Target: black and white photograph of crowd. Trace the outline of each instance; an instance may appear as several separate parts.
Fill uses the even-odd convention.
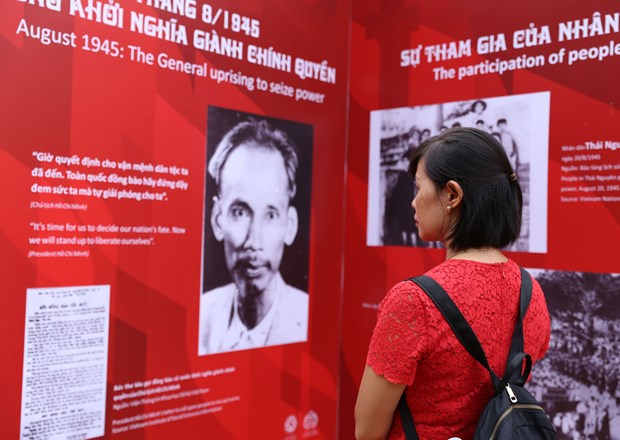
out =
[[[546,206],[549,93],[539,93],[459,101],[455,102],[375,111],[371,113],[370,167],[369,174],[368,245],[431,247],[440,247],[441,243],[428,243],[420,239],[413,221],[413,210],[403,216],[403,208],[409,205],[414,195],[414,186],[411,177],[407,174],[408,158],[415,149],[428,138],[452,127],[475,127],[494,135],[504,148],[522,187],[524,197],[523,224],[520,237],[510,250],[525,252],[546,252]]]
[[[620,372],[620,274],[602,274],[528,269],[540,284],[544,292],[551,317],[551,337],[549,350],[545,358],[534,366],[531,380],[525,387],[541,402],[557,429],[559,439],[572,440],[599,440],[620,439],[620,394],[618,389]]]

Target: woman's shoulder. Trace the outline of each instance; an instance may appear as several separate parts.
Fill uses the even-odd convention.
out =
[[[392,313],[405,314],[414,313],[422,307],[423,307],[423,303],[420,299],[422,289],[415,283],[409,279],[395,283],[389,290],[381,302],[379,307],[379,311],[385,313]]]
[[[411,301],[413,296],[417,295],[420,288],[414,282],[409,279],[400,281],[393,285],[388,291],[383,301],[389,300],[390,301],[405,301],[403,302]]]

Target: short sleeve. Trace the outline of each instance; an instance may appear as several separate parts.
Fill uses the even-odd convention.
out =
[[[418,362],[426,355],[427,339],[425,309],[420,299],[420,288],[412,282],[407,281],[396,284],[387,294],[381,303],[378,310],[377,322],[371,339],[366,362],[376,374],[384,377],[391,382],[401,384],[412,385],[415,375]]]

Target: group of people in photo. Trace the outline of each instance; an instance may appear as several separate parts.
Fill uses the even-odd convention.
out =
[[[441,243],[428,243],[420,239],[415,225],[411,220],[413,213],[411,209],[408,216],[402,214],[402,207],[410,203],[414,195],[414,189],[407,171],[409,158],[419,145],[432,136],[445,132],[448,128],[465,127],[474,127],[493,135],[503,147],[516,174],[521,177],[521,184],[527,197],[529,190],[529,167],[520,158],[517,136],[509,128],[509,115],[501,115],[496,118],[490,114],[489,105],[485,100],[463,101],[441,113],[442,116],[431,121],[415,120],[408,130],[399,134],[381,138],[381,158],[380,162],[384,181],[383,245],[427,247],[441,247]],[[524,207],[527,214],[527,199]],[[527,233],[527,224],[522,232]]]
[[[534,369],[530,387],[546,405],[547,410],[557,428],[560,439],[573,440],[610,440],[613,432],[620,432],[620,395],[619,390],[620,366],[620,319],[613,315],[613,307],[605,307],[609,300],[609,293],[615,289],[614,285],[609,285],[608,278],[615,284],[618,278],[608,275],[604,277],[588,274],[594,282],[587,291],[568,292],[566,281],[575,286],[574,278],[583,278],[582,273],[552,272],[541,276],[541,284],[547,293],[548,301],[553,303],[558,295],[562,296],[562,307],[553,307],[550,345],[548,354]],[[571,294],[582,299],[573,302]],[[603,310],[609,312],[605,316]]]

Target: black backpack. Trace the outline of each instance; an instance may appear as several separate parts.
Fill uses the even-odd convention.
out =
[[[457,307],[442,287],[430,277],[422,276],[410,279],[425,291],[440,311],[461,343],[474,358],[488,370],[495,393],[482,412],[475,431],[474,440],[502,440],[506,439],[551,440],[557,439],[557,433],[551,421],[538,402],[523,386],[531,371],[532,361],[530,355],[523,352],[523,319],[529,305],[532,293],[532,282],[528,273],[521,267],[520,311],[514,331],[504,376],[500,380],[490,368],[485,354],[475,334]],[[418,438],[404,392],[398,405],[406,440],[418,440]],[[525,368],[522,367],[525,359]]]

